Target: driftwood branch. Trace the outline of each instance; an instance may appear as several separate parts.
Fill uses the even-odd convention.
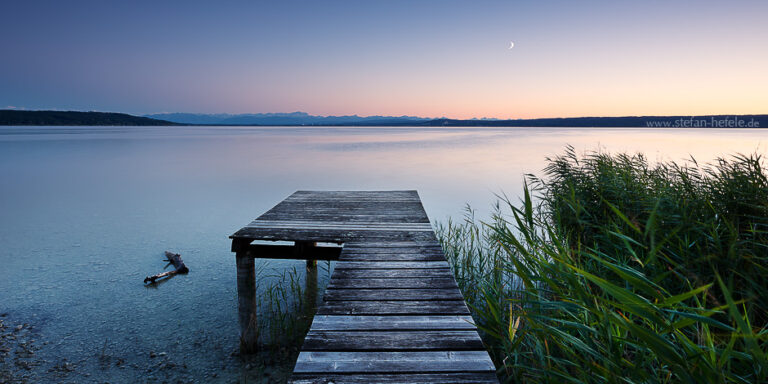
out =
[[[165,252],[166,260],[168,263],[165,268],[171,265],[174,265],[174,270],[161,273],[151,276],[149,276],[144,279],[144,283],[155,283],[159,279],[172,276],[178,274],[185,274],[189,272],[189,270],[183,261],[180,254],[173,253],[168,251]]]

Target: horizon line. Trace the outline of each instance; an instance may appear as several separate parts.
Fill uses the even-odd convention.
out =
[[[297,110],[290,112],[244,112],[240,113],[218,112],[213,113],[197,112],[172,112],[134,113],[120,111],[100,110],[82,110],[50,108],[42,109],[28,109],[24,107],[7,106],[0,111],[55,112],[79,112],[86,113],[90,112],[103,113],[116,113],[130,115],[140,117],[148,117],[154,115],[163,115],[182,114],[208,116],[222,115],[233,116],[258,115],[286,115],[298,113],[313,117],[329,118],[332,117],[343,117],[372,118],[378,117],[385,118],[407,118],[427,120],[456,120],[461,121],[482,120],[495,121],[559,119],[602,118],[665,117],[693,117],[716,116],[751,116],[768,115],[768,111],[764,113],[718,113],[696,114],[637,114],[615,115],[587,115],[544,117],[510,118],[482,117],[460,118],[448,117],[444,116],[438,117],[429,117],[409,115],[368,115],[364,116],[356,114],[330,115],[317,115],[307,112]]]

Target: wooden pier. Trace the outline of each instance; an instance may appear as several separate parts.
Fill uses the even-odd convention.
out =
[[[295,366],[292,383],[497,383],[494,366],[482,343],[416,191],[298,191],[233,235],[232,251],[236,252],[242,349],[247,352],[256,348],[253,327],[255,296],[254,258],[279,258],[306,259],[311,270],[314,260],[338,260],[324,296],[324,302],[318,309]],[[294,245],[251,244],[254,240],[293,241]],[[344,247],[319,247],[317,242],[338,244]]]

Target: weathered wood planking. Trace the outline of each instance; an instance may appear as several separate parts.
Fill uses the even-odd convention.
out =
[[[411,370],[414,368],[421,369],[425,372],[486,372],[494,368],[484,351],[456,351],[446,352],[442,351],[414,352],[310,352],[302,351],[298,358],[298,368],[294,372],[301,373],[314,371],[321,369],[329,372],[342,373],[390,372]]]
[[[482,342],[476,330],[462,331],[428,330],[410,331],[397,331],[393,330],[379,331],[356,331],[352,332],[340,331],[320,331],[310,330],[305,339],[301,351],[379,351],[436,350],[440,351],[477,350],[483,350]]]
[[[444,316],[352,316],[326,315],[317,315],[313,320],[312,329],[318,331],[354,331],[379,330],[475,330],[471,316],[464,315]]]
[[[444,261],[444,256],[439,254],[399,254],[395,253],[389,254],[367,254],[353,255],[346,252],[344,258],[339,257],[338,260],[345,261]]]
[[[336,264],[336,269],[448,269],[450,268],[447,262],[443,260],[439,261],[394,261],[390,262],[370,261],[353,261],[348,259],[341,263]],[[342,251],[342,255],[344,255],[344,251]]]
[[[423,247],[394,247],[390,248],[380,247],[372,247],[368,249],[347,247],[347,254],[352,255],[384,254],[438,254],[443,255],[441,248],[421,246]]]
[[[453,279],[453,275],[450,269],[366,269],[341,269],[333,271],[334,280],[350,279],[377,278],[390,278],[394,279],[415,278],[445,277]]]
[[[234,234],[233,243],[239,241],[238,254],[259,257],[258,253],[269,253],[270,249],[246,245],[253,240],[284,240],[300,242],[327,242],[344,243],[324,297],[324,304],[319,307],[296,364],[291,383],[497,383],[494,366],[483,345],[416,191],[378,191],[368,192],[332,191],[326,192],[298,191]],[[269,254],[291,254],[285,250]]]
[[[332,301],[324,303],[318,310],[317,314],[330,315],[470,315],[469,311],[465,303],[461,300],[425,301],[421,300],[405,301],[392,301],[379,300],[375,301]]]
[[[342,243],[346,241],[385,241],[389,240],[398,241],[412,241],[417,242],[438,241],[432,231],[382,230],[356,230],[334,229],[297,229],[275,228],[254,228],[244,227],[231,237],[236,240],[267,240],[278,241],[282,240],[289,241],[304,241]]]
[[[373,373],[359,374],[328,374],[318,375],[315,373],[303,374],[305,373],[293,373],[290,383],[299,384],[365,384],[369,383],[384,384],[429,384],[433,383],[452,384],[485,384],[498,383],[495,373],[491,371],[485,372],[474,372],[470,373],[462,372],[449,372],[425,374],[421,373],[409,373],[409,372],[390,374],[377,374]]]
[[[444,288],[457,289],[458,287],[452,275],[444,277],[396,278],[351,278],[333,279],[328,286],[329,289],[366,289],[370,288],[383,289],[398,289],[411,288],[416,289],[437,288],[441,289]]]
[[[295,229],[299,230],[308,229],[331,230],[335,229],[356,231],[365,230],[392,231],[433,231],[429,223],[387,223],[364,221],[355,222],[343,221],[328,221],[294,220],[266,220],[260,219],[252,222],[245,228],[266,228]]]
[[[377,301],[381,300],[388,301],[408,301],[421,300],[425,301],[446,300],[462,300],[463,298],[458,289],[452,288],[439,289],[427,288],[428,289],[419,288],[399,289],[401,288],[379,289],[337,289],[329,287],[326,291],[324,298],[325,301]]]

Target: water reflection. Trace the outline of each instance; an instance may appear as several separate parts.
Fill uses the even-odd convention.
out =
[[[206,381],[228,381],[266,369],[270,362],[243,362],[231,353],[239,346],[234,258],[227,236],[298,189],[418,189],[430,218],[437,220],[459,215],[467,202],[486,214],[495,193],[503,191],[513,197],[520,190],[524,173],[539,173],[547,157],[559,154],[568,143],[580,151],[598,149],[646,153],[651,160],[686,160],[689,154],[704,162],[730,153],[764,151],[768,130],[697,130],[469,128],[166,127],[8,127],[0,129],[0,243],[0,309],[6,323],[29,323],[35,339],[48,341],[35,355],[45,362],[29,371],[39,380],[128,381],[138,375]],[[167,248],[182,254],[193,273],[166,281],[160,289],[142,289],[143,278],[156,272],[159,255]],[[305,261],[267,260],[264,285],[294,267],[304,279]],[[330,274],[330,265],[308,286],[321,292]]]

